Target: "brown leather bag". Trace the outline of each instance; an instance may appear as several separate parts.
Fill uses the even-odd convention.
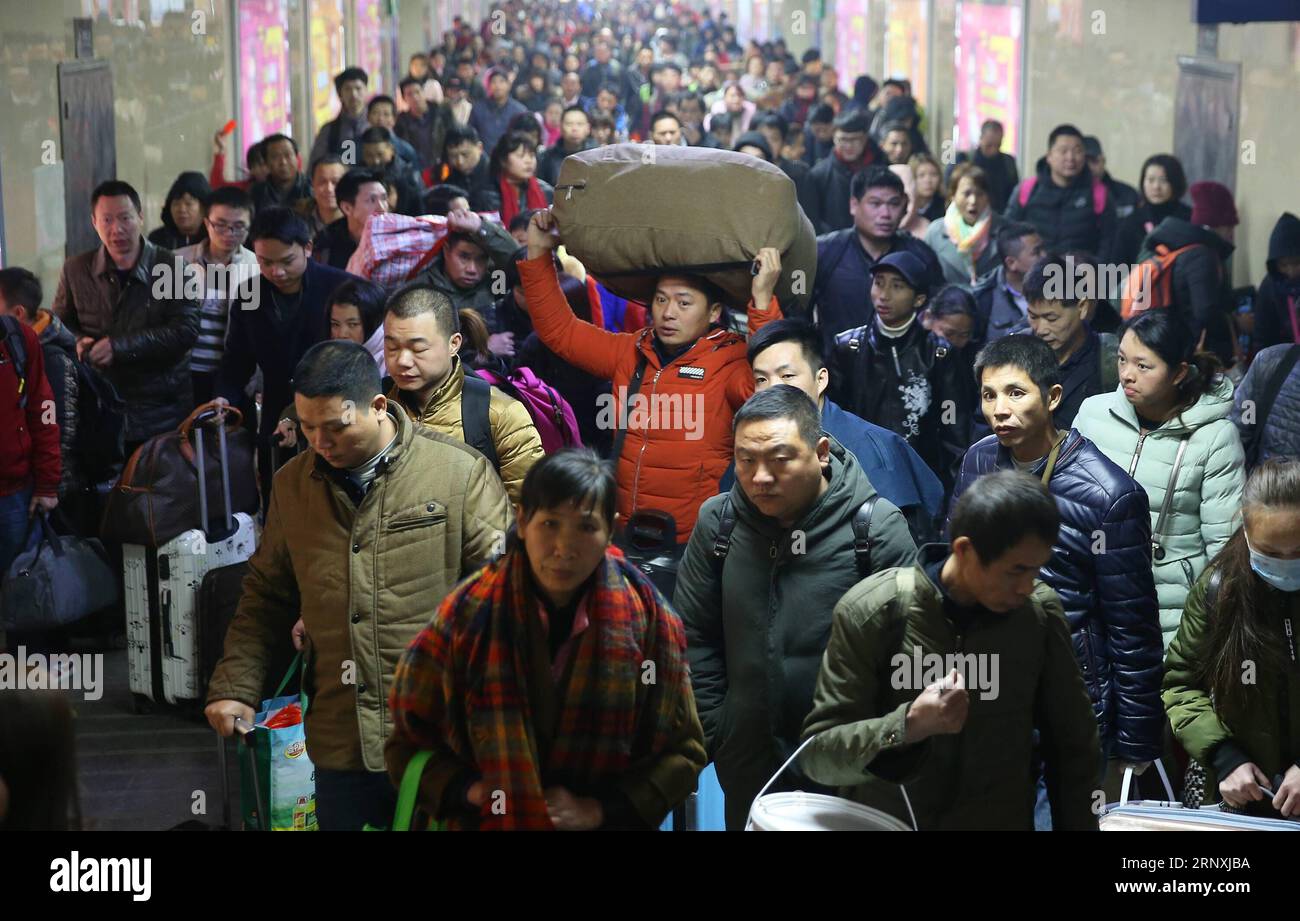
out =
[[[226,487],[230,492],[230,511],[255,514],[260,506],[255,468],[255,437],[242,426],[242,413],[231,407],[225,407],[225,439],[215,430],[221,407],[213,402],[197,407],[176,431],[158,435],[142,444],[132,455],[119,478],[106,497],[100,530],[103,540],[137,544],[157,548],[185,531],[202,528],[208,535],[220,535],[229,530],[223,497]],[[198,472],[199,460],[197,445],[201,446],[206,496],[201,497]],[[205,523],[200,509],[206,506],[208,519]],[[215,429],[204,439],[202,428]]]
[[[813,228],[798,203],[794,183],[779,167],[743,153],[705,148],[623,144],[592,149],[565,158],[555,189],[553,210],[565,248],[612,293],[649,304],[659,276],[670,270],[703,276],[723,289],[727,306],[743,311],[750,297],[752,263],[760,248],[772,246],[781,252],[782,273],[775,293],[786,316],[803,313],[810,298],[817,268],[817,245]]]

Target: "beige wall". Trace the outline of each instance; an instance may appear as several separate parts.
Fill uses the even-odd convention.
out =
[[[134,185],[142,196],[147,229],[156,228],[165,194],[179,172],[194,169],[207,173],[211,162],[211,135],[230,117],[229,38],[224,3],[215,3],[217,16],[207,15],[208,3],[199,3],[205,34],[193,34],[191,12],[197,5],[191,0],[184,15],[118,27],[101,20],[94,27],[96,57],[110,62],[113,77],[118,177]],[[0,0],[0,126],[0,167],[3,171],[6,264],[27,266],[41,276],[49,303],[64,256],[64,205],[61,149],[56,164],[43,163],[43,143],[49,139],[60,145],[57,64],[74,59],[72,18],[81,15],[80,0],[47,0],[41,3]]]

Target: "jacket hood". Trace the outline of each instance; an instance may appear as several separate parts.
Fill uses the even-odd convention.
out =
[[[1170,216],[1161,221],[1148,237],[1150,245],[1163,244],[1173,249],[1196,244],[1207,246],[1220,259],[1226,259],[1235,249],[1234,245],[1207,228],[1192,223],[1181,218]]]
[[[1270,235],[1268,253],[1266,264],[1268,273],[1277,275],[1276,261],[1287,256],[1300,258],[1300,218],[1289,211],[1279,217]]]
[[[764,536],[775,539],[794,530],[802,530],[810,543],[819,536],[835,530],[850,520],[862,503],[876,493],[854,455],[843,447],[834,437],[827,435],[830,440],[830,481],[826,490],[792,528],[784,528],[775,519],[761,513],[745,495],[738,478],[731,491],[732,500],[737,510],[737,517]]]
[[[1225,375],[1219,375],[1213,386],[1190,407],[1161,426],[1158,432],[1180,434],[1191,433],[1218,420],[1227,418],[1233,406],[1234,383]],[[1110,410],[1112,415],[1126,422],[1135,430],[1139,428],[1136,412],[1133,406],[1123,395],[1122,391],[1117,389],[1110,397],[1112,401]]]
[[[39,342],[43,346],[53,345],[61,349],[72,357],[76,357],[76,337],[56,315],[49,311],[43,309],[39,311],[37,323],[43,323],[38,335]]]

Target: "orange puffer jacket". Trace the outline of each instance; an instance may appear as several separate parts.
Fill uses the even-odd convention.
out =
[[[641,354],[647,361],[638,393],[627,410],[627,433],[617,462],[618,510],[625,521],[635,510],[656,509],[674,516],[679,544],[688,540],[702,502],[718,493],[718,483],[732,459],[732,415],[755,390],[744,337],[716,328],[664,367],[654,348],[651,328],[634,333],[612,333],[576,318],[565,298],[549,255],[517,263],[534,331],[551,351],[583,371],[612,382],[614,397],[598,408],[597,425],[613,429],[623,417],[627,389]],[[775,297],[764,310],[749,304],[749,334],[782,316]]]

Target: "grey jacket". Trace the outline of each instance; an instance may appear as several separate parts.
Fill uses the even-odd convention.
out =
[[[1248,443],[1258,424],[1263,428],[1258,434],[1262,441],[1259,447],[1257,462],[1261,463],[1275,456],[1300,457],[1300,362],[1293,366],[1275,397],[1271,409],[1266,418],[1259,418],[1259,405],[1277,370],[1291,346],[1287,344],[1279,344],[1264,349],[1257,354],[1245,376],[1235,391],[1230,418],[1239,431],[1243,443]],[[1256,408],[1253,412],[1246,410],[1252,405]]]

